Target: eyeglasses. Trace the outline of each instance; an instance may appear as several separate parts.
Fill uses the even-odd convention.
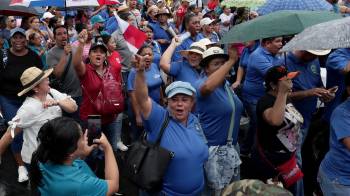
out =
[[[9,21],[11,22],[15,22],[17,20],[13,19],[11,20]]]

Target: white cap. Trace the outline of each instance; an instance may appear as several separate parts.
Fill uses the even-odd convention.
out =
[[[45,12],[42,17],[44,19],[49,18],[50,19],[56,16],[54,15],[50,12]]]
[[[202,19],[201,18],[200,25],[202,28],[204,25],[208,25],[215,21],[214,19],[211,19],[207,17],[206,17]]]

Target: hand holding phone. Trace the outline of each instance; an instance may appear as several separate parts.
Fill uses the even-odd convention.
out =
[[[101,136],[101,131],[102,133],[101,126],[101,115],[89,115],[88,118],[88,144],[90,147],[93,143],[94,138],[95,139],[99,139]]]
[[[336,93],[338,89],[338,86],[334,86],[334,87],[328,89],[329,93]]]

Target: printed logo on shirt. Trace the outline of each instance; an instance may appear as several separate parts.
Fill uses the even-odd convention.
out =
[[[154,77],[154,79],[160,78],[160,74],[155,74]]]
[[[117,57],[115,59],[117,63],[118,61],[119,65],[121,63],[119,58]]]
[[[316,75],[320,75],[319,74],[317,70],[317,66],[314,64],[313,63],[310,67],[312,73]]]

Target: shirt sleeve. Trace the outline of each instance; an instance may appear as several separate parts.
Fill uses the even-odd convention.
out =
[[[148,118],[144,118],[144,121],[145,129],[149,134],[149,138],[151,141],[155,141],[156,138],[165,119],[165,116],[167,111],[154,101],[152,99],[152,107],[150,115],[149,114]]]
[[[258,71],[261,75],[265,76],[266,72],[272,67],[272,63],[264,56],[265,57],[260,56],[256,58],[254,63],[257,64],[254,66],[256,66]]]
[[[349,62],[350,58],[349,55],[344,52],[343,49],[338,49],[329,56],[327,60],[326,67],[332,69],[342,71],[344,70]]]
[[[337,109],[333,113],[334,117],[332,119],[331,124],[331,128],[332,126],[335,133],[337,139],[340,140],[350,136],[350,121],[344,119],[350,119],[350,115],[349,111],[343,108],[339,109],[341,110]]]
[[[128,77],[127,86],[127,90],[129,91],[133,91],[134,89],[134,84],[136,73],[134,69],[132,69],[129,73]]]

